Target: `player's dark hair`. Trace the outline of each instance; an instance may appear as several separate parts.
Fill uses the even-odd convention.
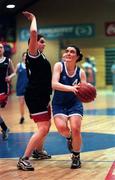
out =
[[[22,54],[22,58],[26,53],[27,55],[27,52],[23,52]]]
[[[41,40],[39,39],[43,37],[45,37],[41,34],[37,34],[37,41]],[[30,37],[28,40],[28,46],[30,42]]]

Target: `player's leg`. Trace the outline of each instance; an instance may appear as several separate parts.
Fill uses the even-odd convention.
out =
[[[3,140],[7,140],[8,139],[9,131],[8,127],[6,125],[2,117],[0,115],[0,124],[2,131],[2,136]]]
[[[72,142],[71,133],[70,129],[68,125],[68,117],[64,115],[55,115],[54,118],[54,122],[59,133],[60,134],[65,137],[66,137],[67,143],[68,148],[71,153],[72,147]]]
[[[50,159],[51,157],[50,153],[49,155],[48,153],[44,148],[44,143],[47,136],[47,134],[42,140],[42,141],[39,145],[38,143],[34,150],[32,154],[32,157],[39,160],[46,159]]]
[[[44,121],[42,122],[38,122],[36,123],[39,128],[38,127],[38,132],[34,133],[30,139],[27,146],[24,154],[22,158],[19,159],[17,166],[19,169],[26,170],[26,171],[29,170],[34,170],[33,166],[32,165],[29,160],[30,157],[32,153],[36,146],[36,144],[41,145],[41,143],[44,138],[49,131],[50,123],[49,121]]]
[[[75,115],[73,116],[71,116],[70,119],[70,124],[72,135],[72,148],[73,146],[72,155],[72,161],[71,168],[76,169],[76,168],[80,168],[81,167],[80,154],[81,146],[82,142],[81,131],[81,123],[82,117],[78,115],[79,116]]]
[[[19,96],[19,105],[20,115],[21,115],[19,123],[22,124],[24,123],[24,118],[25,108],[24,110],[25,106],[24,108],[25,103],[24,96]]]

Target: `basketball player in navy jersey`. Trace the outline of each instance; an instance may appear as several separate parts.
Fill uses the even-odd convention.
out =
[[[17,167],[22,170],[29,171],[30,169],[30,171],[34,170],[34,168],[30,162],[29,159],[31,155],[31,153],[34,158],[39,158],[39,151],[40,149],[43,145],[45,139],[49,131],[51,115],[49,103],[50,101],[50,96],[52,92],[51,83],[51,67],[49,62],[43,53],[43,51],[45,47],[45,40],[43,36],[38,34],[37,33],[37,27],[36,18],[33,14],[26,11],[27,12],[23,12],[23,14],[31,23],[30,30],[30,34],[29,45],[27,54],[26,59],[26,64],[28,79],[28,83],[25,94],[25,99],[27,106],[29,110],[30,116],[34,121],[36,124],[38,128],[38,132],[32,135],[32,136],[29,141],[23,157],[20,158],[18,162]],[[51,158],[51,156],[48,156],[46,152],[44,152],[44,156],[45,155],[45,153],[47,158]]]
[[[26,88],[28,81],[26,67],[25,62],[26,56],[26,52],[23,52],[22,55],[22,62],[20,62],[16,65],[15,72],[17,74],[16,89],[16,95],[18,96],[19,104],[20,115],[21,115],[19,123],[22,124],[23,124],[25,119],[24,120],[25,108],[25,100],[24,96]]]
[[[54,121],[59,133],[67,139],[68,147],[70,151],[72,154],[72,162],[71,167],[72,169],[76,169],[81,167],[80,156],[80,150],[82,141],[81,132],[81,122],[83,114],[83,106],[81,102],[76,96],[79,87],[79,83],[83,81],[85,82],[86,80],[86,76],[84,70],[83,70],[77,65],[80,60],[81,62],[83,56],[80,51],[78,47],[74,46],[68,46],[64,53],[63,59],[61,62],[57,62],[54,66],[52,81],[52,87],[54,90],[54,94],[52,102],[52,107],[54,119]],[[68,125],[69,122],[69,127]]]
[[[7,103],[8,94],[9,92],[8,93],[9,87],[8,89],[8,84],[11,80],[14,75],[15,77],[14,68],[12,62],[10,59],[4,56],[4,48],[3,44],[0,43],[0,107],[3,108],[4,108]],[[8,136],[9,130],[4,121],[2,117],[1,116],[0,114],[0,125],[2,129],[2,136],[3,140],[7,140],[8,138]],[[10,75],[9,73],[10,71]]]

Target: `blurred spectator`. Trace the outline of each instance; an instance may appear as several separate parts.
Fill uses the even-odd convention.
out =
[[[114,61],[111,67],[112,76],[112,80],[113,92],[115,92],[115,61]]]
[[[94,61],[94,57],[90,58],[91,57],[85,57],[85,63],[82,64],[82,66],[84,69],[86,73],[87,81],[87,82],[92,84],[92,85],[96,86],[96,73],[97,71],[96,66]]]
[[[18,96],[19,102],[20,117],[21,115],[20,120],[20,122],[18,123],[23,124],[25,119],[24,120],[25,108],[25,101],[24,96],[26,88],[28,81],[27,75],[25,62],[26,58],[26,52],[23,52],[22,55],[22,61],[18,63],[15,69],[15,73],[17,74],[16,89],[16,95]]]

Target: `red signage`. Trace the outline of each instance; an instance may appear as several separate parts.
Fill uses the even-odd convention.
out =
[[[105,23],[105,34],[108,36],[115,36],[115,22],[109,22]]]

